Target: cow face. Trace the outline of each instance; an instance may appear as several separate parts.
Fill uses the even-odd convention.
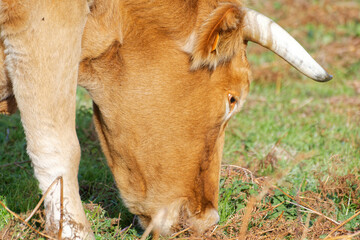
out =
[[[108,103],[98,104],[95,99],[95,121],[103,147],[123,199],[132,212],[140,216],[145,226],[161,211],[165,211],[167,228],[161,231],[167,233],[172,224],[177,222],[179,217],[191,217],[197,229],[201,231],[218,221],[217,211],[219,172],[226,123],[234,113],[239,110],[249,89],[249,73],[246,60],[242,52],[231,61],[212,71],[207,68],[189,72],[188,56],[182,52],[180,58],[170,60],[159,53],[153,53],[156,57],[155,62],[148,60],[144,66],[141,55],[131,63],[125,60],[133,54],[130,50],[123,59],[128,65],[136,66],[137,71],[125,72],[125,80],[108,89],[109,93]],[[177,215],[183,210],[182,216]],[[111,59],[115,56],[105,56]],[[162,63],[157,62],[160,58]]]
[[[80,67],[80,82],[87,78],[91,79],[85,85],[93,96],[95,121],[101,144],[123,199],[130,211],[139,216],[143,225],[147,226],[152,220],[161,233],[169,234],[172,227],[182,219],[201,232],[218,221],[217,207],[220,165],[224,139],[224,130],[229,119],[240,109],[249,90],[249,68],[245,53],[245,46],[241,37],[241,22],[244,14],[234,4],[226,4],[211,11],[197,27],[186,30],[187,34],[174,40],[170,33],[161,33],[156,30],[150,31],[153,23],[139,24],[136,19],[132,24],[138,30],[124,33],[122,43],[115,41],[97,58],[84,59]],[[84,39],[93,26],[90,18]],[[162,19],[156,24],[163,24]]]
[[[245,53],[246,42],[244,29],[249,27],[245,21],[245,12],[237,1],[222,3],[215,1],[168,1],[157,5],[152,1],[142,1],[140,5],[134,1],[123,1],[115,8],[112,0],[106,9],[99,0],[94,6],[85,29],[83,40],[83,59],[80,65],[79,83],[89,90],[94,102],[94,120],[101,144],[123,199],[131,212],[139,216],[144,227],[151,224],[155,230],[168,235],[177,223],[183,222],[201,232],[217,222],[219,218],[217,213],[220,164],[224,140],[224,130],[229,119],[240,109],[249,90],[250,73]],[[265,44],[269,44],[269,48],[278,45],[269,41],[274,38],[268,34],[272,39],[262,38]],[[249,36],[260,36],[261,24]],[[284,52],[289,56],[289,51],[285,48]]]

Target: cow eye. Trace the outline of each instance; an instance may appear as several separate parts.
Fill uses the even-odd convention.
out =
[[[236,97],[230,93],[228,95],[228,102],[230,110],[231,113],[234,109],[235,109],[238,102],[238,101],[237,97]]]
[[[235,95],[231,93],[228,93],[227,98],[226,106],[225,121],[229,120],[234,113],[238,108],[238,106],[239,98]]]

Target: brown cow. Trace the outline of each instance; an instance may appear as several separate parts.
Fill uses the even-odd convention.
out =
[[[94,238],[82,208],[78,190],[77,173],[80,156],[80,150],[75,130],[75,92],[77,83],[88,90],[94,102],[94,120],[101,144],[124,201],[132,213],[138,215],[144,227],[152,226],[155,233],[169,234],[180,219],[187,222],[194,230],[202,232],[217,222],[219,172],[224,140],[224,130],[230,117],[240,110],[249,89],[250,73],[245,51],[247,41],[257,42],[278,54],[304,74],[318,81],[326,81],[332,79],[306,52],[298,43],[276,24],[262,15],[246,8],[238,0],[96,0],[90,3],[85,0],[0,0],[0,21],[5,57],[6,76],[3,68],[0,83],[0,95],[4,112],[11,112],[6,102],[15,102],[10,97],[15,96],[27,137],[28,149],[41,190],[45,191],[56,177],[62,176],[64,180],[65,217],[61,237],[75,239]],[[55,235],[59,232],[60,208],[59,185],[45,199],[47,229]]]

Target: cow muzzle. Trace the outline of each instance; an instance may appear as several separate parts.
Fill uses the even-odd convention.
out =
[[[199,233],[202,233],[209,229],[211,227],[219,222],[219,215],[216,209],[214,208],[209,208],[204,211],[204,212],[189,218],[189,224],[192,228],[194,230]]]
[[[168,236],[174,233],[180,227],[190,227],[194,231],[201,234],[207,230],[211,227],[219,222],[219,215],[216,209],[212,207],[210,207],[201,212],[191,214],[187,206],[188,202],[184,199],[180,199],[173,202],[173,203],[166,207],[161,208],[152,218],[145,232],[152,232],[156,234],[160,234],[164,236]],[[143,224],[146,222],[142,222]]]

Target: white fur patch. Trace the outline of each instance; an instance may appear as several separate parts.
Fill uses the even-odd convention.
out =
[[[195,31],[193,31],[186,40],[185,43],[186,44],[182,44],[181,49],[185,52],[189,54],[192,54],[196,40],[196,35]]]

